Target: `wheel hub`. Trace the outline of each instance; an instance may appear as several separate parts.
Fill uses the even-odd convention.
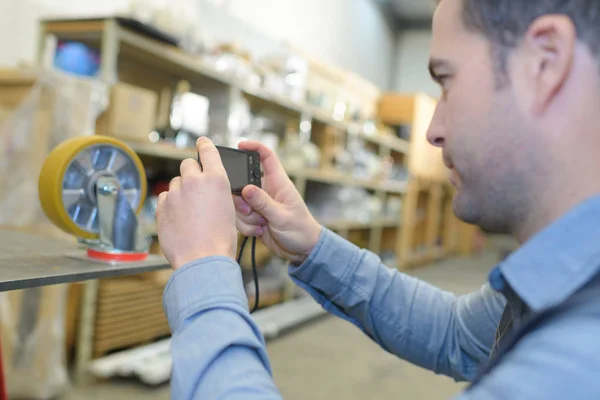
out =
[[[96,195],[96,187],[99,177],[115,177],[119,182],[120,187],[131,206],[135,208],[140,201],[142,184],[134,162],[128,155],[119,149],[109,145],[96,145],[85,149],[75,156],[68,166],[63,178],[62,191],[63,205],[72,221],[84,230],[95,233],[99,233],[98,218],[98,209]]]

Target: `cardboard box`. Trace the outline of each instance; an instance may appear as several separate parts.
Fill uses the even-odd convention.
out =
[[[412,123],[414,112],[414,96],[396,93],[385,93],[379,100],[377,116],[379,120],[385,124],[395,126],[408,124]]]
[[[97,126],[97,133],[115,137],[131,141],[147,142],[149,135],[155,128],[157,110],[158,96],[155,92],[149,90],[123,83],[117,83],[111,89],[109,106],[106,112],[99,118]]]

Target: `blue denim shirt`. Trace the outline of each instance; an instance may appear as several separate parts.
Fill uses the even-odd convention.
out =
[[[472,294],[457,296],[383,265],[375,254],[359,248],[324,228],[317,246],[303,265],[290,268],[289,273],[298,285],[304,288],[328,311],[354,324],[387,351],[425,368],[461,381],[470,381],[488,360],[495,334],[506,300],[499,292],[507,282],[531,311],[539,311],[560,303],[600,271],[600,196],[581,204],[525,244],[490,273],[490,281]],[[173,399],[277,399],[281,397],[273,381],[263,338],[249,313],[238,264],[229,259],[212,256],[189,264],[174,273],[165,290],[164,304],[172,332],[173,373],[171,382]],[[588,311],[562,315],[524,338],[502,362],[475,387],[459,396],[458,400],[481,399],[600,399],[600,312]],[[310,387],[305,397],[310,398]]]

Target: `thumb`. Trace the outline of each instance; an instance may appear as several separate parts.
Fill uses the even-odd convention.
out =
[[[271,222],[275,222],[281,215],[281,205],[274,200],[262,189],[256,186],[249,185],[243,189],[242,194],[243,198],[254,211],[262,215],[266,219]]]

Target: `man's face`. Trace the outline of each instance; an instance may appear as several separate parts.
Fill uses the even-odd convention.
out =
[[[522,155],[527,151],[522,134],[525,129],[524,121],[514,100],[513,89],[510,82],[498,87],[489,41],[484,37],[466,29],[462,20],[462,0],[445,0],[437,7],[433,23],[433,39],[431,51],[431,74],[442,86],[443,92],[427,135],[431,143],[442,148],[446,165],[451,169],[450,180],[458,190],[454,202],[454,212],[461,220],[478,225],[487,230],[500,233],[508,232],[523,208],[524,191],[526,186],[520,170]]]

